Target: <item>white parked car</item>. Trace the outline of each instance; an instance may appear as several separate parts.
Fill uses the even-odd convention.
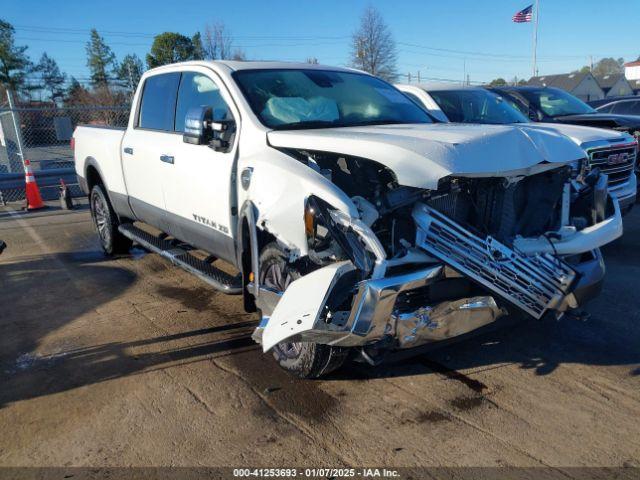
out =
[[[609,191],[618,199],[623,215],[631,210],[635,204],[637,191],[637,180],[634,171],[634,163],[636,156],[637,143],[634,137],[628,133],[614,130],[559,123],[533,123],[506,99],[497,94],[481,87],[456,85],[451,83],[416,84],[400,84],[395,86],[420,104],[432,115],[440,121],[458,123],[493,124],[526,124],[531,127],[560,133],[568,137],[585,150],[588,160],[587,169],[599,168],[601,172],[608,175]]]
[[[534,318],[575,309],[599,292],[605,269],[598,248],[623,234],[619,202],[607,194],[606,176],[571,167],[586,155],[574,142],[554,132],[526,126],[439,124],[400,91],[378,78],[350,69],[287,63],[204,61],[169,65],[147,71],[140,80],[127,129],[79,126],[74,133],[76,171],[90,198],[91,210],[103,248],[109,254],[126,251],[132,240],[161,254],[223,292],[242,294],[247,311],[260,311],[262,320],[253,335],[282,367],[301,377],[317,377],[338,367],[351,352],[372,363],[389,351],[405,349],[466,334],[509,314],[523,313]],[[226,274],[213,259],[235,266],[238,275]],[[153,235],[143,222],[162,232]]]

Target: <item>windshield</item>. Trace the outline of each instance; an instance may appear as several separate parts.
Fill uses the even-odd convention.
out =
[[[254,112],[264,125],[274,129],[294,129],[340,127],[389,124],[431,123],[429,115],[398,90],[381,80],[368,75],[355,73],[306,69],[274,69],[272,70],[241,70],[234,73],[234,77]]]
[[[544,89],[533,89],[535,90],[524,89],[519,92],[524,97],[539,110],[549,117],[556,117],[570,115],[595,113],[594,109],[579,99],[568,93],[558,89],[553,89],[548,88]]]
[[[464,123],[497,124],[528,123],[528,119],[500,96],[483,89],[476,90],[464,90],[434,91],[428,92],[451,122]]]

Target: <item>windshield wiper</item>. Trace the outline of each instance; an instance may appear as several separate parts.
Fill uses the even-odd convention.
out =
[[[310,121],[304,121],[292,123],[277,125],[272,128],[275,130],[289,130],[304,129],[323,128],[327,128],[339,126],[344,126],[333,121],[317,120]]]

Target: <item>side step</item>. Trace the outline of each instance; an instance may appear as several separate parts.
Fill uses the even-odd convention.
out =
[[[120,233],[149,250],[159,254],[168,259],[174,264],[184,269],[190,273],[196,276],[216,289],[227,294],[242,294],[242,289],[241,274],[233,276],[190,254],[189,251],[176,245],[175,243],[162,237],[151,234],[131,224],[121,224],[119,228]]]

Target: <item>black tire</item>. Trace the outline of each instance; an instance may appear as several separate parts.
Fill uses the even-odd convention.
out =
[[[308,342],[283,342],[273,347],[273,355],[280,367],[299,378],[316,378],[330,373],[342,366],[350,350],[342,348]],[[260,284],[283,291],[294,280],[304,275],[297,268],[289,264],[286,255],[277,243],[273,242],[265,246],[260,255]]]
[[[132,245],[132,241],[120,233],[118,229],[120,222],[110,203],[102,185],[96,184],[92,189],[89,197],[89,201],[92,218],[100,239],[101,245],[106,254],[111,255],[127,253]]]

